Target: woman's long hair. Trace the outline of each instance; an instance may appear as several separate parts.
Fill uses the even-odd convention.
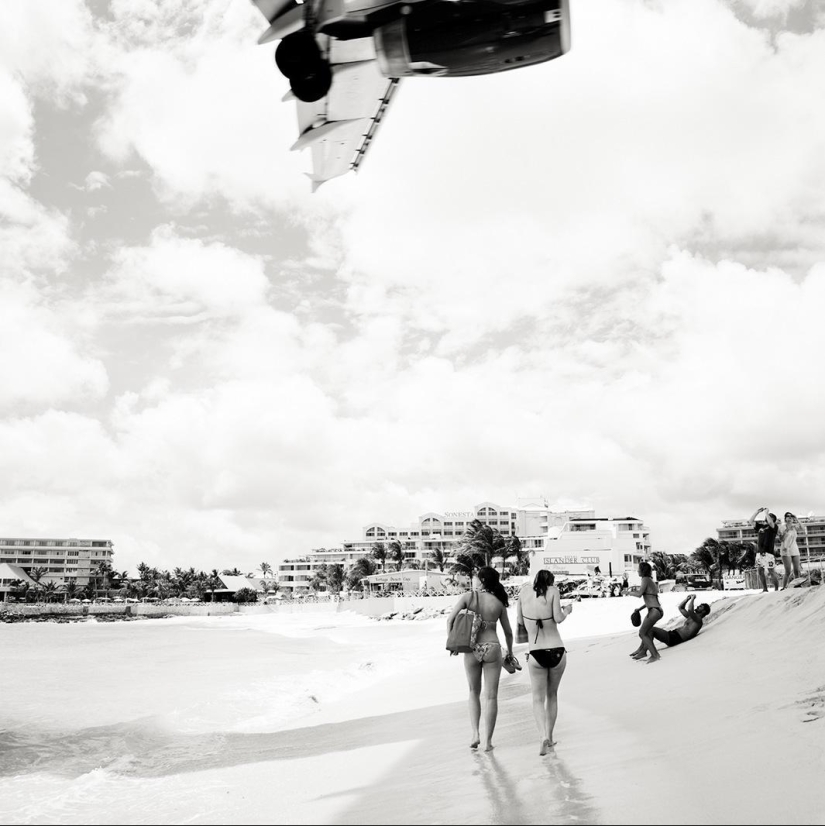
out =
[[[533,589],[537,596],[541,597],[545,597],[548,588],[554,584],[554,574],[548,570],[542,568],[536,575],[533,585]]]
[[[792,525],[795,527],[798,533],[803,533],[807,535],[807,528],[803,526],[799,519],[791,512],[789,511],[784,514],[785,518],[790,517]]]
[[[509,607],[509,599],[506,591],[501,584],[498,572],[491,567],[485,566],[479,569],[477,575],[484,589],[491,593],[502,602],[505,607]]]
[[[650,564],[644,561],[639,563],[638,569],[640,576],[645,577],[652,577],[652,568]]]

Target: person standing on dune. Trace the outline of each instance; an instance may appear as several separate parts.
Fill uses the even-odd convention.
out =
[[[779,585],[776,568],[775,542],[778,530],[778,524],[776,515],[769,511],[767,507],[759,507],[749,520],[757,533],[757,543],[756,564],[763,592],[768,592],[767,580],[769,575],[775,591],[779,591]],[[762,519],[756,518],[762,512]]]
[[[799,532],[805,530],[795,515],[789,511],[784,514],[785,529],[781,533],[780,552],[784,568],[784,577],[782,590],[786,589],[791,580],[799,578],[801,574],[800,561],[800,554],[797,539]]]

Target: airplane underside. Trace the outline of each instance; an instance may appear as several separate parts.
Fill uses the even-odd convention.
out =
[[[504,3],[487,0],[424,0],[408,5],[388,7],[366,17],[345,15],[318,20],[311,19],[311,3],[300,7],[307,15],[302,28],[285,35],[277,48],[275,57],[278,68],[289,80],[293,94],[301,101],[314,102],[328,94],[333,81],[333,73],[324,46],[331,36],[340,40],[372,37],[380,70],[388,79],[409,76],[468,76],[499,72],[546,61],[564,54],[569,49],[569,32],[562,23],[562,0],[540,0],[530,3]]]

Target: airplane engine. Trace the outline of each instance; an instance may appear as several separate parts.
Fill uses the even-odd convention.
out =
[[[423,75],[450,76],[465,76],[491,73],[546,61],[564,54],[569,49],[569,22],[565,0],[548,0],[534,4],[508,7],[503,15],[501,5],[449,2],[406,7],[407,14],[376,29],[373,35],[378,62],[382,73],[388,77]]]

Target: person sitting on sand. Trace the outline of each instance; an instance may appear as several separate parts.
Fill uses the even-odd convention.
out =
[[[554,731],[558,710],[558,690],[567,662],[566,652],[557,627],[573,610],[572,605],[561,607],[559,589],[554,586],[554,576],[549,570],[540,570],[535,577],[532,588],[524,587],[519,596],[517,607],[517,623],[525,626],[528,632],[528,672],[531,680],[533,712],[541,740],[540,755],[545,755],[555,744]]]
[[[710,604],[704,603],[694,608],[695,594],[691,594],[682,601],[678,607],[680,612],[687,620],[673,629],[652,628],[652,634],[654,639],[671,647],[692,639],[697,635],[702,627],[704,620],[710,613]]]
[[[469,710],[472,733],[470,748],[477,749],[481,742],[480,733],[482,674],[483,674],[485,707],[485,751],[493,751],[492,739],[497,717],[498,706],[497,699],[503,659],[501,646],[496,631],[496,622],[500,620],[505,639],[508,657],[512,657],[513,636],[507,612],[509,602],[507,594],[499,579],[499,574],[494,568],[484,566],[472,580],[473,591],[479,591],[478,608],[482,620],[473,652],[464,654],[464,664],[469,687]],[[447,628],[449,633],[458,614],[463,608],[470,608],[473,592],[469,591],[460,597],[448,619]]]
[[[638,571],[641,578],[641,588],[638,596],[643,599],[648,612],[639,629],[640,645],[630,656],[638,661],[647,657],[647,664],[660,660],[660,655],[656,649],[652,632],[654,625],[663,618],[664,614],[658,599],[658,585],[652,578],[652,566],[646,562],[639,562]]]

